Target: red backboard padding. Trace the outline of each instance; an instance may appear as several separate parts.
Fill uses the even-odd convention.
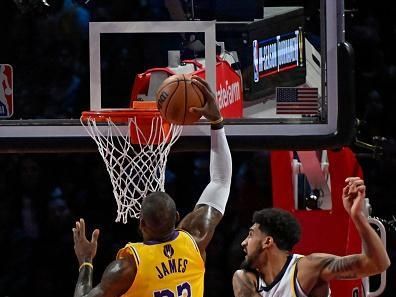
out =
[[[313,211],[305,210],[298,210],[294,209],[291,161],[292,163],[292,153],[289,151],[275,151],[271,152],[272,187],[273,195],[273,206],[291,211],[296,216],[302,227],[302,238],[299,244],[295,248],[294,252],[306,255],[315,252],[329,253],[341,256],[352,253],[360,253],[361,249],[361,242],[358,234],[343,207],[341,197],[346,178],[350,176],[363,176],[362,170],[351,150],[347,148],[343,148],[338,151],[328,151],[329,167],[331,182],[331,188],[332,210],[317,210]],[[359,292],[357,296],[363,296],[361,288],[361,280],[346,280],[344,281],[333,281],[331,284],[332,296],[337,297],[352,296],[353,289]]]

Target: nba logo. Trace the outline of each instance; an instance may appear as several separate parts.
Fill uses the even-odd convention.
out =
[[[258,68],[259,61],[258,56],[259,52],[258,48],[258,44],[257,40],[253,40],[253,46],[252,44],[253,54],[253,68],[254,82],[258,82],[259,80],[259,66]]]
[[[0,118],[10,118],[13,113],[13,70],[11,65],[7,64],[0,64]]]

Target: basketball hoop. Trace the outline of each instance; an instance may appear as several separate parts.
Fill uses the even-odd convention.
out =
[[[113,109],[83,112],[80,121],[95,142],[107,168],[113,187],[113,191],[117,204],[117,215],[116,222],[127,223],[127,217],[138,218],[140,213],[142,199],[150,193],[156,191],[164,191],[165,173],[167,158],[171,147],[178,139],[182,131],[182,126],[167,123],[160,115],[155,103],[151,101],[135,101],[132,108],[124,109]]]

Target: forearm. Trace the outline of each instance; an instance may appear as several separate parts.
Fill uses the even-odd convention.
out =
[[[210,177],[211,181],[217,181],[223,183],[229,187],[231,183],[232,171],[232,164],[231,155],[225,133],[224,127],[219,129],[211,129],[211,150],[210,155]]]
[[[363,247],[363,255],[367,258],[366,269],[370,270],[370,274],[375,273],[379,273],[383,271],[389,267],[390,261],[386,249],[378,235],[370,225],[366,217],[363,212],[351,218],[354,223],[362,241]]]
[[[205,204],[214,207],[223,214],[225,210],[226,205],[230,191],[232,172],[232,164],[231,155],[225,134],[224,127],[219,129],[211,129],[211,145],[210,168],[210,182],[203,192],[197,204]]]
[[[75,289],[74,293],[74,297],[79,297],[87,295],[92,289],[92,283],[93,271],[92,267],[87,266],[83,266],[80,270],[78,280]]]

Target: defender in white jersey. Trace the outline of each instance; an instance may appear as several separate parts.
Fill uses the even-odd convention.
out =
[[[343,191],[343,205],[355,225],[365,248],[363,253],[341,257],[329,254],[317,253],[304,256],[289,253],[300,238],[300,227],[297,221],[289,212],[279,209],[264,209],[256,212],[253,216],[253,224],[246,239],[242,243],[246,257],[241,269],[235,272],[233,278],[234,296],[242,297],[330,297],[329,281],[333,279],[356,279],[381,273],[389,267],[390,261],[385,248],[376,232],[371,227],[363,211],[363,204],[365,196],[365,186],[363,180],[358,177],[351,177],[346,179],[346,185]]]
[[[292,254],[287,257],[286,262],[282,268],[275,281],[270,284],[265,283],[264,279],[260,277],[260,275],[256,273],[257,279],[257,292],[263,297],[289,296],[307,297],[301,288],[296,278],[296,272],[297,274],[296,265],[302,256],[296,254]],[[291,296],[290,293],[294,293]]]

